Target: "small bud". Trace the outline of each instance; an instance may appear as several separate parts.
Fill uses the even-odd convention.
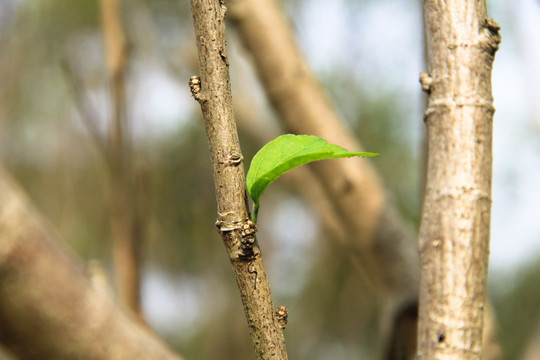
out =
[[[422,72],[420,73],[420,77],[419,79],[422,86],[422,90],[429,93],[431,89],[431,87],[433,80],[431,76],[424,72]]]

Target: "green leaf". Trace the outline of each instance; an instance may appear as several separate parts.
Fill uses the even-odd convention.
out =
[[[253,158],[248,172],[246,178],[247,190],[254,203],[254,214],[253,221],[256,223],[259,206],[259,201],[261,196],[265,189],[281,175],[287,171],[310,162],[327,159],[352,157],[357,156],[377,156],[380,154],[364,152],[351,152],[339,146],[327,143],[327,141],[315,136],[309,135],[298,135],[289,134],[280,136],[266,144]]]

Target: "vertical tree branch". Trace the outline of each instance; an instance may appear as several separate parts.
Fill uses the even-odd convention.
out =
[[[426,190],[420,234],[421,280],[417,359],[480,359],[482,351],[483,314],[485,305],[489,244],[492,160],[492,122],[494,110],[492,103],[491,74],[494,55],[500,42],[499,27],[493,20],[486,19],[485,0],[457,0],[447,1],[425,0],[424,6],[430,74],[421,74],[422,89],[430,94],[424,117],[428,132],[428,157]]]
[[[255,237],[255,226],[249,219],[247,207],[243,161],[233,114],[224,20],[226,9],[224,3],[217,0],[191,0],[197,45],[199,54],[200,78],[195,76],[190,79],[190,84],[194,98],[200,103],[205,123],[214,173],[218,215],[216,224],[221,235],[235,273],[256,354],[258,359],[287,359],[283,330],[284,308],[275,311],[259,247]]]
[[[137,207],[137,191],[133,166],[131,141],[127,130],[126,105],[126,68],[128,57],[127,43],[122,24],[119,0],[101,0],[102,26],[105,45],[107,65],[109,75],[113,113],[109,134],[110,152],[108,161],[110,186],[110,219],[113,242],[114,264],[118,295],[122,302],[143,322],[140,294],[140,272],[142,237],[141,220],[138,216]]]

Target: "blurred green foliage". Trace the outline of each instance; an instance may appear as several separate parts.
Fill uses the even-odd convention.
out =
[[[524,264],[520,270],[514,273],[505,273],[500,270],[495,272],[494,278],[497,279],[491,287],[490,292],[499,326],[500,339],[504,355],[504,359],[522,359],[527,347],[539,340],[532,338],[539,328],[540,314],[540,288],[538,285],[538,280],[540,276],[540,261],[534,261],[527,264]]]

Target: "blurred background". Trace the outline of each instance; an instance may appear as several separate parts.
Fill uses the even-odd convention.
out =
[[[188,0],[133,0],[123,3],[123,17],[130,54],[126,77],[127,118],[133,147],[133,167],[143,177],[144,209],[146,241],[143,248],[142,301],[144,315],[150,326],[187,359],[251,359],[252,351],[234,277],[214,222],[216,217],[212,172],[199,106],[191,97],[186,81],[197,72],[197,57]],[[97,133],[107,133],[113,110],[106,67],[99,3],[95,0],[0,0],[0,159],[63,238],[86,261],[98,259],[105,269],[112,271],[111,236],[106,161],[87,124],[89,115]],[[421,2],[409,0],[283,1],[293,24],[297,39],[328,94],[366,149],[383,154],[373,161],[403,216],[417,229],[421,204],[424,129],[422,116],[425,99],[417,80],[424,68]],[[489,16],[501,24],[503,41],[494,66],[495,119],[492,242],[489,286],[505,359],[532,359],[534,339],[540,337],[540,191],[536,188],[540,181],[540,1],[531,0],[488,0]],[[282,179],[263,195],[258,234],[276,303],[286,305],[291,310],[286,334],[289,357],[301,359],[369,359],[378,321],[371,310],[378,305],[356,279],[362,276],[340,245],[325,240],[315,211]],[[252,134],[252,127],[279,132],[274,113],[267,102],[248,58],[232,28],[228,33],[234,102],[242,121],[238,127],[246,163],[262,145]]]

